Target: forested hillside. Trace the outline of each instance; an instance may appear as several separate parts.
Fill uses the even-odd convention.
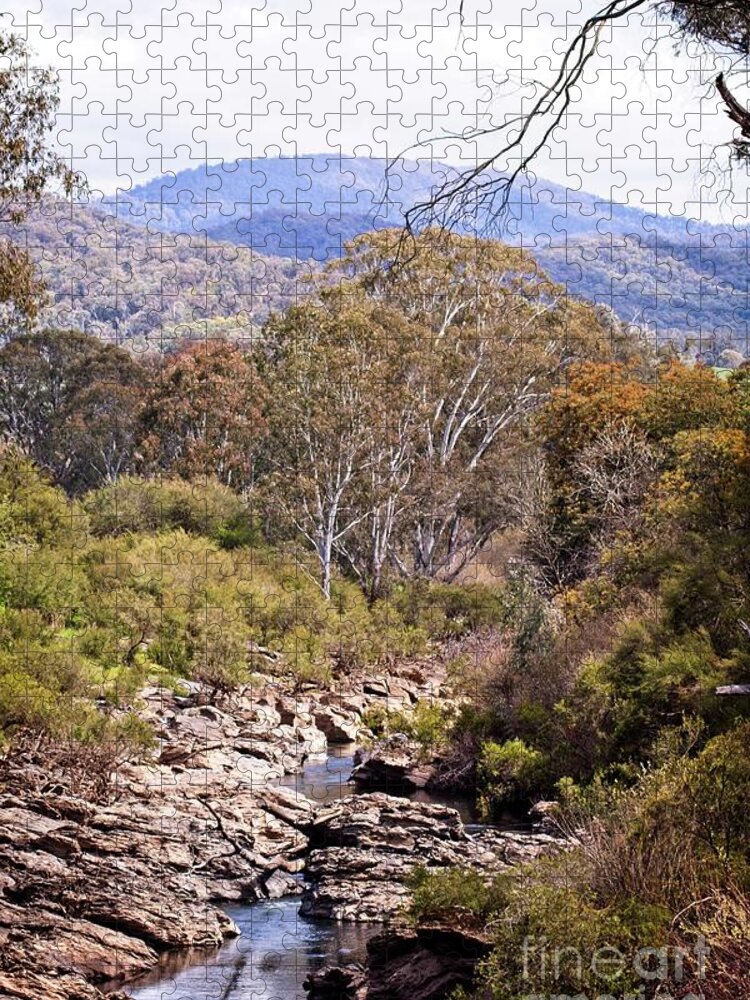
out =
[[[179,234],[161,233],[114,219],[84,201],[74,204],[51,200],[30,213],[21,224],[2,223],[0,232],[26,251],[49,292],[39,320],[43,326],[74,328],[111,341],[133,340],[137,349],[144,349],[149,343],[159,348],[168,347],[175,339],[217,335],[248,339],[273,309],[284,307],[304,292],[307,268],[239,246],[209,242],[191,227]]]
[[[323,261],[340,259],[353,236],[400,223],[404,206],[426,194],[431,175],[415,164],[393,175],[390,205],[382,202],[385,163],[376,160],[330,161],[322,157],[302,160],[264,160],[208,172],[198,169],[154,181],[112,201],[44,204],[15,227],[5,223],[2,230],[29,253],[51,292],[43,322],[71,327],[111,339],[169,343],[174,338],[215,334],[247,338],[273,309],[283,308],[306,294],[311,273],[320,270]],[[724,347],[747,352],[750,294],[743,275],[748,253],[745,232],[658,218],[612,205],[588,195],[574,196],[541,180],[533,189],[522,189],[500,236],[504,243],[523,245],[552,279],[565,286],[570,295],[608,306],[624,321],[647,328],[654,347],[670,342],[716,359]]]
[[[748,258],[747,233],[728,222],[722,225],[617,205],[619,192],[600,195],[573,191],[534,177],[513,190],[502,230],[496,234],[507,243],[528,247],[553,279],[566,285],[572,294],[610,306],[623,320],[647,325],[661,341],[694,339],[710,350],[715,339],[720,347],[746,345],[750,315],[747,283],[743,276]],[[360,233],[401,223],[405,210],[422,200],[451,173],[451,169],[427,161],[388,163],[372,158],[337,159],[323,154],[292,159],[264,158],[184,171],[148,182],[114,199],[105,197],[106,209],[119,217],[161,232],[204,232],[212,239],[255,248],[260,254],[323,261],[343,255],[345,243]]]

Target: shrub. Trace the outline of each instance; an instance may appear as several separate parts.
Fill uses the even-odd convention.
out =
[[[247,678],[248,668],[247,628],[233,620],[230,614],[218,613],[212,621],[192,621],[189,630],[189,675],[206,685],[215,695],[233,690]]]
[[[478,771],[480,781],[483,786],[482,798],[486,809],[490,810],[492,806],[510,802],[522,801],[528,798],[532,792],[543,787],[547,771],[547,760],[543,753],[526,745],[522,740],[516,738],[500,743],[490,741],[483,744],[480,751]]]
[[[394,588],[390,601],[406,625],[424,629],[431,639],[441,640],[461,636],[479,628],[496,626],[505,616],[504,591],[500,588],[477,584],[466,585],[434,584],[419,579],[404,583]]]
[[[471,919],[485,918],[491,914],[499,912],[508,904],[511,892],[512,876],[500,875],[488,880],[473,869],[462,867],[432,871],[423,866],[417,866],[410,875],[407,883],[412,890],[412,899],[409,909],[410,916],[417,921],[444,920],[459,917]]]
[[[455,713],[452,708],[430,700],[419,700],[411,711],[389,709],[379,706],[370,706],[363,715],[363,725],[372,731],[375,736],[385,736],[398,733],[404,734],[414,740],[426,751],[433,751],[445,743],[448,738],[455,719]]]
[[[666,946],[669,941],[668,915],[663,908],[644,905],[633,900],[602,907],[580,880],[582,873],[576,870],[577,859],[567,858],[537,864],[518,879],[508,904],[493,922],[494,944],[492,953],[482,966],[480,980],[491,996],[511,1000],[534,996],[624,996],[631,990],[636,991],[644,982],[632,965],[639,949]],[[621,963],[603,961],[613,947],[624,957]]]
[[[49,549],[38,549],[24,550],[16,548],[0,552],[0,598],[5,606],[20,609],[35,609],[42,611],[62,625],[70,621],[85,603],[86,581],[81,568],[69,552]]]
[[[146,479],[128,476],[111,485],[87,494],[82,502],[89,515],[93,532],[100,536],[142,532],[155,532],[180,528],[189,533],[203,535],[225,542],[227,549],[244,543],[244,538],[255,538],[255,532],[250,515],[242,499],[229,488],[210,478],[192,482],[179,479]]]
[[[39,545],[76,546],[85,542],[88,531],[88,520],[81,507],[68,499],[63,491],[52,486],[30,460],[7,446],[0,446],[0,543],[10,547]]]

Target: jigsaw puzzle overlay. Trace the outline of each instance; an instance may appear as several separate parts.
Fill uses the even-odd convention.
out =
[[[169,0],[12,0],[0,25],[0,1000],[554,1000],[727,1000],[750,995],[747,797],[750,792],[750,386],[748,216],[750,16],[743,0],[341,0]]]

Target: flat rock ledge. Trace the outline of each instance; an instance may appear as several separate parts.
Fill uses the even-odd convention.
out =
[[[505,833],[491,828],[468,834],[456,810],[444,806],[411,801],[376,792],[347,799],[330,808],[319,810],[308,833],[311,847],[306,866],[307,883],[301,905],[301,914],[319,918],[368,922],[387,922],[396,918],[409,902],[408,876],[417,864],[436,869],[467,865],[490,876],[509,867],[561,848],[561,841],[549,835]]]
[[[159,689],[143,691],[140,712],[152,725],[158,742],[149,763],[122,763],[114,774],[111,789],[96,802],[76,792],[67,773],[52,768],[42,752],[4,761],[0,798],[0,999],[76,997],[89,1000],[103,996],[97,986],[129,980],[152,967],[167,949],[215,947],[238,931],[218,904],[280,896],[301,889],[296,874],[302,869],[314,805],[269,782],[300,765],[307,756],[326,752],[326,736],[303,709],[296,713],[289,699],[270,688],[259,693],[247,691],[223,709]]]
[[[435,925],[412,928],[393,928],[368,941],[366,965],[354,964],[338,968],[326,968],[309,976],[303,983],[309,1000],[444,1000],[456,987],[472,988],[477,965],[490,951],[490,942],[480,934],[466,930]]]

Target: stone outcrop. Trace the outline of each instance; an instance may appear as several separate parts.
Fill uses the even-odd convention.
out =
[[[368,982],[369,978],[367,969],[361,965],[353,964],[341,967],[326,967],[309,975],[304,981],[303,986],[310,1000],[367,1000]]]
[[[176,692],[154,687],[142,690],[134,707],[155,733],[155,747],[147,761],[120,763],[105,795],[94,796],[75,787],[68,772],[53,765],[43,751],[4,761],[0,797],[0,1000],[33,998],[96,1000],[102,995],[97,985],[128,979],[153,966],[161,952],[174,948],[217,946],[236,930],[219,905],[300,892],[309,836],[318,828],[314,804],[287,789],[273,786],[279,777],[326,753],[328,742],[353,741],[362,734],[362,714],[369,706],[404,707],[440,693],[442,681],[429,664],[395,667],[386,678],[349,677],[329,689],[310,685],[296,693],[282,678],[257,674],[257,682],[218,705],[212,703],[199,683],[183,681]]]
[[[237,931],[218,904],[275,897],[301,890],[297,874],[303,866],[313,805],[284,789],[272,787],[274,780],[327,748],[325,735],[306,712],[289,712],[289,697],[270,684],[243,692],[221,708],[203,703],[199,689],[182,696],[154,688],[141,692],[140,716],[152,725],[157,742],[150,760],[140,763],[124,762],[116,769],[108,794],[96,802],[77,795],[65,773],[51,773],[42,756],[5,761],[0,806],[0,997],[98,997],[95,984],[128,979],[152,967],[165,949],[215,947]]]
[[[469,835],[464,828],[457,811],[443,806],[416,802],[379,793],[370,793],[345,800],[319,812],[309,832],[311,850],[307,858],[306,874],[308,882],[303,895],[301,911],[303,915],[332,919],[381,922],[393,919],[409,901],[408,876],[417,863],[434,869],[458,866],[471,866],[489,876],[511,865],[528,860],[545,851],[559,849],[560,841],[552,837],[509,833],[488,829]]]
[[[388,792],[402,792],[428,788],[438,773],[438,766],[433,762],[422,760],[423,750],[417,743],[401,734],[396,734],[376,742],[366,750],[359,749],[355,756],[355,766],[352,773],[352,778],[359,791],[376,790]]]
[[[472,932],[440,927],[423,927],[415,931],[381,935],[371,941],[368,950],[368,1000],[441,1000],[458,987],[471,988],[478,961],[489,953],[490,945],[486,938]]]

